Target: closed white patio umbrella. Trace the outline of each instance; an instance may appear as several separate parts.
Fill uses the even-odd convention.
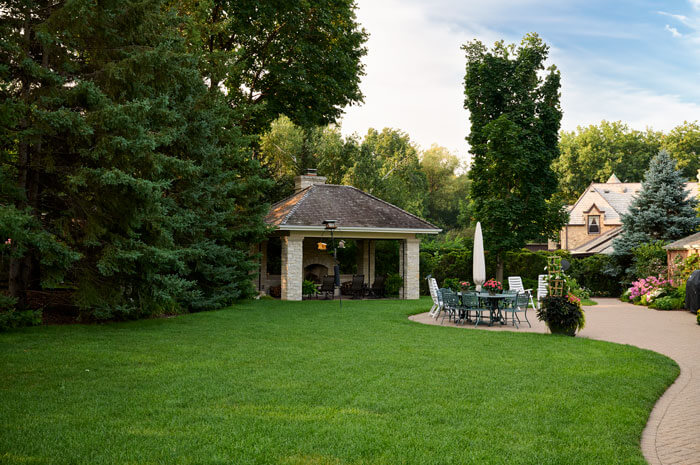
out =
[[[476,286],[477,291],[481,291],[481,285],[486,281],[485,262],[482,231],[480,222],[477,222],[474,239],[473,258],[473,280]]]

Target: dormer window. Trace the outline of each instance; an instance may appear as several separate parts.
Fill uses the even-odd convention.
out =
[[[587,221],[587,226],[588,234],[600,234],[600,216],[598,215],[589,215]]]

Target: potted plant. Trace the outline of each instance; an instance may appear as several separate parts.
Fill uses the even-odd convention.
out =
[[[489,294],[494,295],[494,294],[502,292],[503,288],[501,283],[495,279],[491,278],[482,285],[482,286]]]
[[[311,298],[312,297],[318,294],[318,289],[315,283],[311,281],[307,280],[304,280],[302,284],[302,294],[307,296]]]
[[[537,311],[537,316],[539,320],[544,322],[550,330],[552,334],[560,334],[572,336],[585,327],[585,316],[580,299],[570,293],[565,296],[555,296],[549,295],[543,298],[540,308]]]

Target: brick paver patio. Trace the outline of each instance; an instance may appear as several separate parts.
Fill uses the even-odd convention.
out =
[[[656,311],[620,302],[616,299],[596,299],[599,305],[586,308],[586,327],[579,336],[631,345],[652,350],[671,357],[679,364],[681,372],[678,378],[659,400],[653,410],[642,436],[641,447],[645,457],[651,465],[700,465],[700,326],[696,325],[694,315],[685,311]],[[536,319],[534,311],[527,311],[533,328],[522,327],[518,330],[510,326],[497,325],[493,327],[483,326],[485,330],[547,332],[546,326]],[[412,316],[412,320],[429,324],[442,324],[425,313]],[[467,324],[462,328],[474,328]],[[454,326],[445,320],[444,324]]]

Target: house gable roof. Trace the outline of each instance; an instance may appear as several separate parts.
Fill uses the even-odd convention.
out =
[[[303,229],[307,228],[314,229],[321,228],[323,220],[336,219],[338,228],[356,228],[370,230],[406,230],[410,232],[436,234],[442,230],[430,223],[391,204],[351,186],[324,184],[316,184],[306,188],[283,200],[274,204],[265,219],[266,223],[282,230]]]
[[[612,254],[613,250],[613,241],[622,231],[622,227],[616,227],[616,228],[609,230],[590,241],[570,251],[572,255],[603,254]]]
[[[585,215],[595,205],[604,215],[604,221],[606,225],[622,225],[621,217],[628,212],[630,206],[635,197],[642,189],[642,183],[622,183],[614,175],[605,183],[591,183],[570,210],[569,225],[585,225]],[[697,197],[699,193],[699,184],[695,182],[687,182],[685,188],[688,194]]]

